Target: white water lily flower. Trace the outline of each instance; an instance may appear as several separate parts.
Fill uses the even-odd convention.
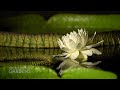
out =
[[[65,56],[65,58],[69,58],[73,60],[75,59],[81,54],[85,57],[83,58],[88,58],[86,57],[93,55],[91,54],[96,54],[98,55],[103,54],[101,52],[94,48],[92,47],[95,47],[99,45],[103,42],[103,40],[99,42],[96,44],[88,45],[87,47],[87,43],[89,42],[88,38],[88,34],[85,30],[81,29],[80,31],[78,28],[78,33],[74,31],[72,32],[69,33],[71,34],[67,34],[63,36],[62,35],[62,40],[58,39],[58,44],[60,48],[64,51],[66,52],[59,55],[60,56]],[[95,32],[92,39],[91,40],[92,42],[96,34],[96,32]]]

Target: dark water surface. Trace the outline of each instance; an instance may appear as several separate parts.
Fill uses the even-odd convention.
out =
[[[98,48],[101,52],[102,50],[102,55],[98,56],[99,55],[94,55],[91,57],[89,57],[88,61],[102,61],[102,63],[101,63],[97,66],[104,70],[109,71],[111,71],[117,74],[118,75],[118,79],[120,79],[120,46],[118,45],[116,46],[107,46]]]
[[[18,62],[21,60],[22,64],[29,65],[27,64],[32,64],[30,63],[29,63],[32,60],[38,60],[44,57],[45,54],[46,56],[45,55],[46,59],[48,54],[48,56],[53,55],[54,55],[62,53],[60,49],[36,49],[22,48],[18,48],[4,47],[0,47],[0,66],[5,66],[9,65],[9,62],[12,66],[12,63],[15,64],[15,61]],[[97,66],[104,70],[113,72],[117,74],[119,80],[120,76],[120,71],[119,73],[120,67],[120,46],[119,45],[115,46],[108,46],[96,48],[102,52],[102,55],[94,55],[88,58],[88,61],[94,62],[99,61],[103,61]],[[25,59],[27,60],[26,62]],[[28,63],[27,61],[28,61],[29,61]],[[35,65],[37,65],[36,63]]]

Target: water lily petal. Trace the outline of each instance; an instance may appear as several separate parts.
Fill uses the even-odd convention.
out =
[[[76,47],[77,50],[81,50],[82,46],[81,47],[81,43],[78,43]]]
[[[81,51],[81,53],[89,56],[92,56],[93,52],[90,50],[83,50],[85,51]]]
[[[71,56],[71,53],[66,53],[68,54],[64,57],[67,58]]]
[[[74,31],[70,33],[69,38],[72,39],[76,44],[77,42],[77,38],[78,34]]]
[[[62,38],[63,42],[66,48],[71,49],[70,44],[69,35],[68,34],[65,36],[66,35],[62,36]]]
[[[70,47],[71,50],[75,50],[77,45],[76,44],[73,40],[70,39],[69,41]]]
[[[92,47],[96,47],[100,45],[100,44],[104,42],[104,40],[101,41],[96,44],[94,44],[86,46],[87,49],[91,49]]]
[[[102,53],[98,50],[94,48],[93,48],[91,49],[90,49],[94,54],[101,55]]]
[[[103,61],[98,61],[96,62],[85,62],[81,63],[82,65],[93,66],[97,65]]]
[[[74,51],[76,52],[71,53],[70,58],[72,59],[76,59],[78,57],[79,53],[79,51]]]
[[[102,40],[96,44],[93,45],[93,47],[97,47],[98,46],[105,41],[103,40]]]
[[[93,42],[94,37],[96,36],[96,31],[93,36],[91,38],[89,42]]]
[[[79,30],[78,28],[78,33],[80,37],[81,46],[84,47],[86,44],[88,40],[88,33],[84,30],[83,32],[83,29]]]
[[[61,50],[66,51],[64,52],[70,53],[74,51],[74,50],[64,47],[62,47]]]
[[[65,46],[61,40],[59,38],[58,40],[58,44],[60,48],[64,51],[68,52],[72,52],[74,50],[71,50]],[[74,45],[74,41],[72,44]],[[73,45],[73,47],[74,47],[74,46]]]
[[[56,69],[58,70],[62,68],[63,66],[64,64],[65,66],[65,62],[63,61]]]
[[[65,36],[62,36],[62,39],[63,43],[67,48],[66,42],[68,42],[69,38],[68,40],[67,36],[63,35]]]
[[[88,56],[84,54],[83,55],[84,59],[83,57],[82,62],[84,62],[88,60]]]
[[[61,54],[55,55],[51,55],[54,57],[58,56],[66,58],[70,57],[71,54],[69,53],[63,53]]]
[[[60,48],[66,47],[65,46],[61,40],[59,38],[58,41],[57,41]]]

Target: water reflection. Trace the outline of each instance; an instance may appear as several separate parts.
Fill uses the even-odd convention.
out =
[[[119,73],[120,65],[120,45],[115,45],[117,46],[107,46],[98,48],[98,50],[102,51],[102,55],[98,56],[99,55],[93,55],[93,56],[88,58],[88,61],[94,61],[92,62],[96,61],[100,61],[101,59],[102,63],[101,63],[97,66],[101,68],[104,70],[115,72],[118,76],[119,79],[120,77],[120,71]]]
[[[69,68],[76,68],[81,67],[88,68],[92,68],[101,69],[95,66],[100,63],[101,63],[101,61],[93,62],[79,62],[75,60],[73,60],[69,58],[65,58],[60,60],[63,60],[55,69],[59,76],[63,76],[62,75],[64,71],[65,70]],[[59,59],[54,59],[57,60]],[[55,56],[54,58],[56,58]],[[60,58],[62,58],[61,56]]]
[[[59,49],[36,49],[22,48],[18,48],[4,47],[0,47],[0,66],[7,65],[14,65],[12,64],[16,65],[16,63],[18,64],[22,64],[26,65],[30,64],[35,65],[48,65],[48,66],[52,64],[48,64],[54,61],[51,61],[51,55],[55,55],[60,54],[63,52]],[[96,48],[102,52],[102,55],[94,55],[90,57],[88,57],[88,62],[93,62],[102,61],[101,63],[97,65],[99,67],[104,70],[115,72],[118,76],[119,79],[120,75],[119,70],[120,62],[120,48],[119,44],[118,46],[108,46]],[[68,67],[64,67],[64,68],[68,68],[69,66]],[[74,65],[72,66],[76,66],[78,65]]]
[[[21,48],[5,47],[0,47],[0,66],[20,65],[40,65],[51,66],[49,65],[53,64],[52,59],[52,55],[56,54],[61,53],[61,50],[59,49],[37,49]]]
[[[0,47],[0,61],[15,60],[26,59],[30,60],[28,59],[35,59],[35,60],[39,59],[43,60],[46,59],[50,59],[51,55],[57,54],[62,52],[61,51],[60,49],[34,49],[24,48],[20,48],[6,47]]]

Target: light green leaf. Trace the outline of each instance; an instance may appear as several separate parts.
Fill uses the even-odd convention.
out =
[[[99,69],[85,68],[82,67],[78,68],[70,68],[64,71],[62,77],[64,79],[117,79],[117,75],[114,73],[108,71],[98,70]]]
[[[0,79],[55,79],[59,78],[56,72],[50,68],[43,66],[39,66],[25,65],[27,66],[23,65],[24,66],[21,65],[17,65],[19,66],[14,66],[4,67],[0,67]]]
[[[120,30],[120,19],[119,21],[120,17],[120,14],[107,14],[103,15],[99,14],[100,15],[94,14],[89,14],[91,15],[85,14],[77,14],[63,13],[65,14],[60,13],[60,14],[53,15],[48,21],[49,22],[47,22],[50,28],[51,32],[63,33],[65,34],[74,30],[78,31],[76,30],[79,29],[84,28],[89,31],[91,32],[89,33],[92,33],[96,31],[98,32],[109,31],[116,30]]]

